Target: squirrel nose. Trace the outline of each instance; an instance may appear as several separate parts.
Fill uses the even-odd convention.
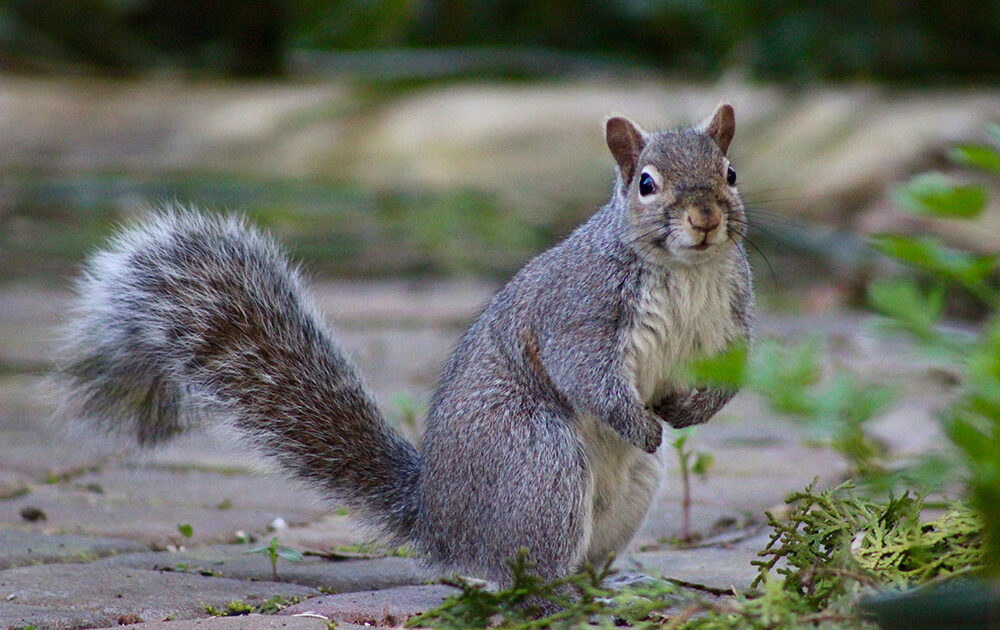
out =
[[[688,215],[688,222],[694,229],[703,233],[707,234],[716,229],[720,223],[719,217],[709,213],[699,212],[701,213],[693,213]]]

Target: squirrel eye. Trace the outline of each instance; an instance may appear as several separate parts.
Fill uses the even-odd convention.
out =
[[[731,165],[729,166],[727,172],[726,179],[728,186],[733,186],[736,184],[737,178],[736,172]]]
[[[639,192],[640,196],[647,196],[656,192],[657,187],[655,182],[651,175],[645,172],[641,174],[639,182]]]

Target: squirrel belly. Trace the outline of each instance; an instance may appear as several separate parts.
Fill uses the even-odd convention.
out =
[[[432,562],[461,572],[504,582],[509,578],[509,561],[525,546],[542,577],[557,578],[624,548],[641,524],[660,482],[657,458],[664,424],[680,427],[707,421],[734,395],[733,390],[685,387],[676,368],[685,361],[751,337],[753,302],[749,269],[740,242],[747,223],[726,154],[734,129],[732,108],[722,104],[706,124],[650,134],[622,117],[606,121],[606,140],[618,167],[613,199],[561,243],[529,262],[493,299],[463,337],[445,366],[431,404],[419,450],[387,425],[355,367],[312,305],[302,278],[273,241],[239,220],[172,207],[123,231],[92,259],[78,283],[59,372],[67,386],[68,410],[104,431],[126,435],[143,445],[157,444],[204,420],[228,422],[289,473],[350,508],[354,514],[395,543],[409,542]]]

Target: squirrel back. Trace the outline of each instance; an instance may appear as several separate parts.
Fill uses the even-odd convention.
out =
[[[209,415],[226,420],[291,473],[341,501],[395,542],[409,541],[430,560],[456,570],[502,581],[508,577],[508,561],[526,546],[539,574],[553,579],[623,548],[641,524],[659,484],[658,450],[664,424],[677,427],[708,421],[732,396],[734,391],[685,382],[681,364],[750,338],[753,303],[749,269],[740,241],[747,224],[727,154],[735,125],[731,106],[721,105],[707,122],[692,128],[650,133],[621,117],[607,120],[606,139],[619,171],[611,201],[561,243],[528,263],[490,302],[448,360],[433,398],[420,451],[386,425],[356,370],[311,305],[300,276],[270,239],[238,220],[173,209],[120,233],[106,250],[95,255],[79,284],[62,374],[68,381],[74,410],[106,430],[131,434],[141,444],[159,443]]]

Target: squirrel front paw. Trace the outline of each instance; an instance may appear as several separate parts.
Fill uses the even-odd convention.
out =
[[[662,421],[674,428],[681,428],[691,425],[692,416],[683,412],[684,406],[683,402],[687,398],[675,393],[666,396],[660,401],[652,406],[652,412]]]
[[[689,392],[682,394],[669,394],[658,403],[652,406],[652,410],[660,419],[674,428],[678,429],[706,422],[732,397],[735,392],[727,390],[702,388],[694,388]]]
[[[632,442],[634,445],[648,453],[654,453],[658,449],[662,442],[662,436],[663,430],[661,422],[652,413],[646,413],[644,419],[641,436],[641,443]]]
[[[662,424],[656,416],[645,408],[631,410],[631,413],[625,411],[613,414],[609,419],[609,423],[619,434],[626,441],[638,448],[648,453],[654,453],[659,447],[662,442]]]

